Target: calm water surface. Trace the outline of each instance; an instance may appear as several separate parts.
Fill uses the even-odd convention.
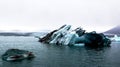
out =
[[[2,55],[7,49],[14,48],[22,49],[32,51],[35,55],[37,57],[31,60],[24,60],[20,62],[10,62],[2,61],[0,57],[0,67],[120,67],[120,43],[118,42],[114,42],[112,43],[110,48],[106,48],[96,49],[86,48],[83,46],[78,46],[80,47],[74,46],[75,47],[63,46],[58,46],[45,44],[39,43],[37,38],[31,37],[22,37],[6,36],[8,37],[1,36],[0,39],[0,55]]]

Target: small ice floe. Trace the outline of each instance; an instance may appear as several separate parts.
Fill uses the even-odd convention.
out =
[[[120,37],[119,37],[116,35],[113,36],[115,37],[110,38],[112,42],[113,41],[120,42]]]
[[[9,61],[18,61],[26,59],[30,59],[35,57],[33,53],[25,50],[13,49],[9,49],[1,56],[2,58],[2,60]]]

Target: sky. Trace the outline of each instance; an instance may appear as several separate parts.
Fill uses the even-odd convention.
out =
[[[88,31],[94,31],[102,32],[111,29],[111,28],[116,26],[120,24],[120,18],[119,20],[120,14],[120,1],[118,0],[0,0],[0,30],[15,30],[15,31],[19,30],[24,31],[33,31],[48,30],[52,30],[56,29],[65,24],[72,25],[72,27],[73,29],[78,27],[82,27],[84,29]]]

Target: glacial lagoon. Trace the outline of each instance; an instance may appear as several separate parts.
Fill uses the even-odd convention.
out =
[[[0,67],[119,67],[120,65],[120,42],[112,42],[111,47],[99,48],[96,49],[84,47],[85,46],[64,46],[52,45],[40,43],[37,38],[31,36],[27,37],[19,36],[0,36],[0,55],[1,55],[7,50],[11,48],[15,48],[20,49],[31,51],[35,54],[36,57],[34,59],[30,60],[25,60],[18,62],[9,62],[3,61],[0,57]]]

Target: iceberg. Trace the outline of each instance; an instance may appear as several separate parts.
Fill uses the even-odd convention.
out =
[[[85,46],[97,47],[102,46],[110,46],[111,40],[106,37],[103,33],[96,33],[95,31],[89,32],[87,32],[80,27],[79,27],[74,30],[71,29],[71,25],[64,25],[60,27],[60,28],[53,31],[49,33],[45,36],[43,38],[39,38],[39,42],[48,43],[49,44],[64,45],[74,46],[80,44],[85,44]]]

